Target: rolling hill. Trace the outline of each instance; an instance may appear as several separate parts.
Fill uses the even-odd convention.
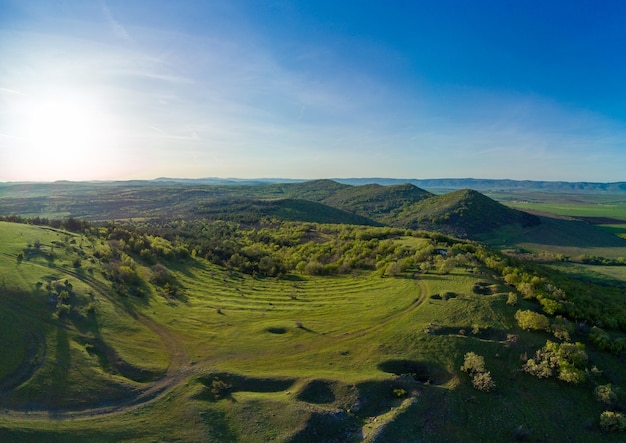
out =
[[[0,222],[0,335],[5,351],[0,354],[0,440],[4,441],[113,441],[302,442],[623,441],[619,428],[626,412],[624,358],[626,315],[620,259],[613,259],[610,278],[562,258],[523,259],[521,251],[509,256],[460,237],[488,239],[505,231],[533,241],[550,240],[612,248],[625,242],[605,231],[589,236],[591,226],[579,221],[544,219],[508,208],[476,191],[462,190],[436,196],[411,184],[355,186],[325,180],[312,182],[222,186],[173,183],[59,183],[52,187],[23,185],[0,190],[0,214],[14,213],[23,224]],[[94,223],[42,220],[55,215],[79,217]]]
[[[475,191],[462,190],[437,196],[409,183],[384,186],[377,184],[354,185],[343,184],[330,180],[319,180],[295,183],[277,183],[257,186],[243,185],[222,186],[174,184],[162,180],[153,182],[77,183],[55,183],[48,187],[37,185],[19,185],[4,187],[0,193],[0,215],[21,214],[25,216],[54,218],[70,216],[93,221],[119,219],[157,219],[165,217],[216,218],[253,222],[261,217],[272,216],[291,220],[372,225],[376,224],[434,230],[470,237],[496,229],[508,224],[532,225],[538,223],[538,218],[506,207]]]
[[[450,234],[472,237],[501,228],[507,225],[519,225],[523,227],[535,226],[541,223],[537,216],[509,208],[476,191],[470,190],[460,190],[443,195],[433,196],[412,206],[395,220],[393,224],[409,227],[413,229],[423,229],[441,231]]]

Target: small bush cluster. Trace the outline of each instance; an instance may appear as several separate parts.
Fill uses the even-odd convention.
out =
[[[559,379],[568,383],[578,384],[584,381],[586,377],[586,364],[588,358],[583,344],[579,343],[564,343],[560,344],[552,342],[548,340],[545,346],[537,351],[534,358],[530,358],[522,367],[524,371],[539,378],[547,378],[555,376]]]
[[[626,416],[620,412],[608,411],[603,411],[600,417],[600,425],[601,429],[605,432],[626,432]]]
[[[227,397],[230,394],[232,387],[231,385],[218,378],[212,379],[209,389],[214,398],[217,400]]]
[[[392,393],[394,398],[403,398],[407,396],[408,394],[406,390],[401,388],[397,388],[392,391]]]
[[[472,385],[478,390],[486,392],[493,390],[496,386],[495,381],[492,379],[490,371],[486,371],[483,357],[472,352],[467,352],[465,356],[463,365],[461,366],[461,370],[468,373],[472,378]]]

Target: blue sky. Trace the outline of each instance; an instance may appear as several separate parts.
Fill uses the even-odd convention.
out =
[[[150,0],[38,1],[0,0],[0,181],[39,180],[142,179],[160,177],[274,177],[297,178],[368,177],[423,178],[464,177],[608,182],[626,180],[626,51],[626,2],[618,1],[397,1],[164,1]]]

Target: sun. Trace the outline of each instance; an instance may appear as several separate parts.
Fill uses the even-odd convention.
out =
[[[106,109],[105,103],[96,94],[88,90],[55,89],[35,96],[27,96],[17,105],[14,113],[18,116],[14,130],[20,142],[20,151],[14,153],[14,163],[20,167],[28,170],[30,176],[35,175],[37,180],[64,179],[79,179],[93,176],[93,171],[101,170],[104,165],[108,163],[109,156],[116,148],[116,130],[113,119]]]

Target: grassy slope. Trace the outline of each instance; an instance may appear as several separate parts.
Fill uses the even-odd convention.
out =
[[[3,325],[3,340],[16,345],[16,353],[3,353],[0,372],[21,381],[19,371],[34,371],[31,377],[4,396],[3,401],[8,405],[30,404],[34,407],[78,407],[86,402],[119,400],[136,388],[136,382],[121,375],[127,374],[137,378],[133,368],[141,368],[147,372],[163,373],[169,360],[158,337],[134,320],[119,302],[112,303],[101,291],[102,281],[87,263],[79,271],[69,264],[75,254],[60,244],[79,244],[87,250],[88,244],[81,244],[81,237],[46,228],[0,223],[0,242],[2,249],[0,256],[1,277],[5,283],[1,292],[3,300],[2,317],[11,322]],[[69,300],[73,310],[69,316],[60,318],[55,317],[56,292],[49,293],[45,288],[48,281],[54,286],[70,282],[73,292]],[[107,367],[113,366],[113,371],[107,372],[102,366],[107,347],[97,345],[111,342],[116,344],[116,361],[107,361]],[[24,252],[28,243],[41,242],[40,252],[33,255]],[[89,302],[96,306],[97,315],[90,314],[87,309]],[[53,246],[55,258],[51,261],[46,256]],[[16,256],[21,252],[27,257],[19,264]],[[95,348],[88,348],[87,343],[96,344]],[[37,289],[36,282],[43,284]]]
[[[475,191],[469,190],[460,190],[446,194],[431,197],[415,204],[399,215],[394,224],[406,227],[439,230],[457,235],[465,235],[473,237],[479,234],[492,231],[506,225],[520,225],[524,226],[538,224],[539,220],[534,216],[519,211],[513,210]]]
[[[12,323],[0,330],[3,339],[22,351],[2,359],[1,373],[10,374],[27,354],[29,333],[45,336],[45,346],[33,375],[20,386],[6,390],[0,400],[5,408],[18,410],[0,417],[0,437],[5,441],[123,441],[183,440],[188,441],[318,441],[331,437],[346,441],[416,441],[507,441],[520,424],[530,428],[536,438],[594,441],[601,437],[594,423],[602,409],[590,399],[589,389],[564,386],[556,382],[542,381],[518,373],[519,355],[545,343],[546,335],[518,331],[512,319],[515,308],[505,305],[507,288],[488,273],[476,275],[459,268],[449,275],[427,275],[404,278],[382,278],[370,273],[352,276],[295,278],[286,280],[260,279],[230,273],[201,260],[190,261],[173,271],[186,288],[184,300],[169,300],[153,294],[145,301],[123,298],[102,292],[103,280],[85,264],[86,277],[76,276],[61,250],[52,268],[40,260],[17,265],[15,257],[25,243],[39,239],[45,246],[67,234],[36,227],[0,223],[0,266],[13,292],[3,292],[2,317]],[[93,319],[60,322],[51,318],[50,308],[32,284],[50,273],[72,281],[77,293],[89,300],[89,291],[96,293],[98,304]],[[155,400],[136,408],[133,395],[158,387],[160,382],[136,382],[103,366],[101,358],[86,351],[84,340],[100,335],[101,340],[119,352],[134,368],[163,372],[171,362],[161,390],[154,393]],[[497,393],[487,394],[472,390],[467,376],[459,371],[463,354],[469,350],[482,354],[498,385]],[[394,379],[394,368],[408,364],[430,385]],[[233,386],[224,399],[215,399],[208,388],[217,376]],[[478,279],[495,285],[496,295],[473,296],[471,287]],[[412,398],[394,400],[390,392],[401,385],[413,392]],[[64,414],[65,409],[100,408],[93,412]],[[446,301],[430,296],[451,291],[458,295]],[[52,412],[24,414],[19,410],[42,407]],[[506,332],[520,335],[518,343],[505,342]],[[110,401],[118,401],[121,406],[105,409]],[[434,325],[438,334],[423,332]]]

